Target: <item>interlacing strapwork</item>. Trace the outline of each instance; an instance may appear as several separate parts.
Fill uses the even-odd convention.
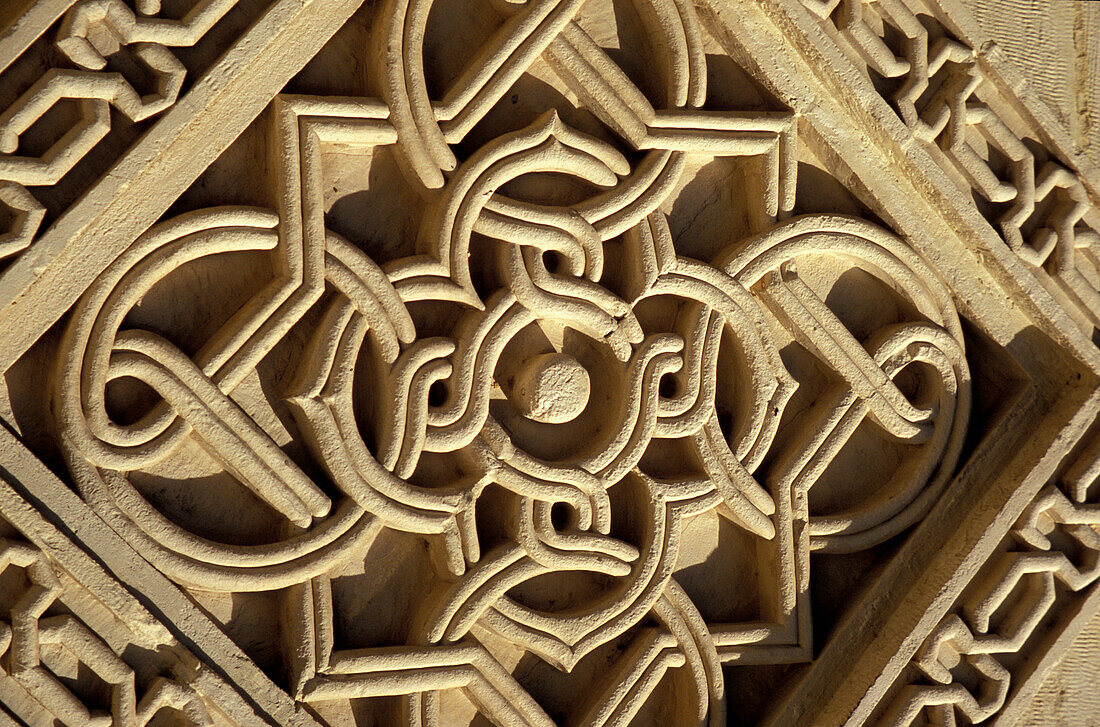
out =
[[[1058,298],[1067,302],[1087,334],[1100,328],[1100,207],[1093,203],[1073,167],[1042,141],[1044,132],[1019,107],[1019,101],[1003,92],[992,78],[985,52],[959,39],[947,26],[950,22],[936,6],[916,0],[803,0],[838,44],[865,72],[905,125],[939,165],[968,193],[1008,246],[1038,274],[1040,280]]]
[[[159,0],[138,0],[136,10],[122,0],[48,0],[40,3],[41,12],[64,11],[51,43],[60,53],[59,63],[43,71],[0,115],[0,202],[8,209],[11,220],[0,236],[0,259],[21,253],[36,240],[47,209],[31,189],[55,186],[99,146],[120,120],[112,117],[112,110],[132,125],[156,116],[176,104],[188,71],[170,49],[193,46],[236,5],[238,0],[198,0],[182,18],[165,17]],[[30,19],[4,36],[0,57],[0,72],[15,60],[15,55],[35,40],[34,21]],[[25,68],[17,64],[11,75],[25,75]]]
[[[204,727],[215,724],[203,699],[187,683],[195,666],[176,661],[167,653],[160,655],[161,670],[175,669],[180,676],[155,676],[140,690],[134,670],[107,642],[62,606],[63,586],[53,566],[39,550],[26,543],[0,537],[0,576],[5,584],[4,605],[11,609],[0,622],[0,688],[6,708],[31,724],[46,718],[63,725],[147,725],[161,710],[173,710],[185,724]],[[85,668],[100,679],[109,695],[99,710],[91,708],[87,693],[74,693],[72,685]],[[147,634],[130,636],[129,647],[153,650],[164,645]],[[27,585],[21,590],[9,587],[21,581]],[[14,571],[22,571],[22,578],[12,578]],[[149,663],[142,663],[143,671],[148,671]]]
[[[148,561],[193,592],[279,592],[290,691],[320,712],[346,700],[398,696],[397,716],[410,724],[448,724],[469,709],[499,724],[549,724],[563,715],[580,724],[625,724],[638,715],[664,715],[676,724],[725,724],[724,664],[796,663],[810,658],[809,552],[849,553],[875,547],[921,520],[943,491],[960,455],[970,409],[970,381],[960,322],[941,278],[904,242],[878,224],[838,214],[794,215],[796,119],[784,112],[711,110],[708,105],[707,40],[691,3],[656,0],[629,5],[649,41],[629,70],[598,39],[601,16],[575,2],[497,3],[501,22],[438,94],[438,75],[423,52],[429,0],[385,3],[377,16],[371,55],[380,98],[282,95],[269,108],[267,141],[278,187],[273,209],[235,206],[190,211],[155,225],[99,276],[81,299],[62,334],[53,402],[59,440],[81,496]],[[415,235],[396,253],[355,243],[327,226],[330,163],[343,152],[357,152],[377,166],[391,154],[415,203]],[[177,272],[220,255],[252,260],[271,276],[201,340],[174,341],[170,332],[142,324],[142,309]],[[734,170],[748,233],[727,238],[715,228],[706,261],[686,255],[668,217],[699,161]],[[224,532],[175,507],[231,476],[241,506]],[[547,704],[540,675],[548,669],[592,679],[579,704]],[[339,612],[354,601],[388,604],[387,631],[367,634]],[[532,76],[555,79],[559,100],[535,110],[516,85]],[[113,393],[123,384],[153,393],[150,407],[121,416]],[[871,304],[854,311],[832,291],[857,290]],[[852,461],[872,450],[879,459],[853,479]]]
[[[1020,517],[1001,544],[948,613],[934,629],[879,707],[878,725],[900,727],[918,724],[979,724],[997,715],[1036,667],[1028,649],[1064,627],[1100,579],[1100,509],[1096,502],[1097,475],[1100,471],[1100,440],[1095,440],[1069,468],[1062,483],[1044,488]]]

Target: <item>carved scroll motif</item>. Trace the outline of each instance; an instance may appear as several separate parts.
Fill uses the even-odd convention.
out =
[[[497,646],[505,641],[566,672],[611,640],[622,639],[622,653],[580,708],[584,724],[627,724],[670,670],[688,675],[672,711],[680,723],[724,723],[723,662],[780,663],[809,659],[809,552],[853,552],[878,545],[922,519],[942,492],[960,454],[970,409],[970,381],[961,326],[948,291],[933,270],[897,236],[877,225],[841,214],[790,216],[794,199],[793,119],[786,113],[704,111],[706,75],[695,11],[686,3],[639,3],[641,16],[660,47],[664,106],[658,109],[575,20],[576,2],[532,2],[503,8],[510,17],[439,100],[429,97],[419,43],[430,2],[387,3],[378,44],[384,100],[282,95],[270,109],[279,186],[278,208],[218,207],[186,213],[152,227],[94,281],[74,310],[62,336],[53,403],[60,443],[81,496],[149,561],[184,587],[220,591],[285,590],[293,694],[306,703],[398,695],[408,724],[441,724],[441,691],[459,688],[482,713],[501,724],[550,724],[550,716],[503,662]],[[378,261],[325,225],[322,144],[369,150],[391,146],[423,204],[415,253]],[[368,560],[386,531],[420,536],[432,554],[432,592],[417,606],[405,645],[341,650],[333,636],[332,572],[350,559]],[[665,211],[690,154],[759,159],[761,232],[731,243],[708,263],[679,254]],[[137,305],[167,277],[198,260],[248,252],[271,260],[272,279],[194,351],[129,320]],[[280,520],[274,542],[256,545],[218,542],[175,522],[135,481],[196,444]],[[715,512],[758,548],[762,613],[753,621],[708,620],[674,576],[688,521]],[[544,62],[623,146],[573,127],[553,109],[458,156],[455,149],[534,61]],[[309,455],[298,459],[238,399],[239,390],[281,343],[300,339],[286,381],[262,382]],[[885,441],[898,461],[885,481],[854,482],[844,497],[815,500],[811,492],[851,441]],[[522,595],[537,579],[575,573],[599,576],[600,589],[563,611]],[[847,274],[884,301],[876,315],[855,323],[828,298],[831,287]],[[112,415],[110,387],[134,379],[155,392],[155,402],[133,422]],[[517,195],[514,182],[535,177],[551,187],[566,178],[576,199],[566,203]],[[809,369],[819,370],[819,391],[792,405]]]

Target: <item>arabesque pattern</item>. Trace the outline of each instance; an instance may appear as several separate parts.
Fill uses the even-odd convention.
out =
[[[866,66],[866,72],[884,80],[879,88],[917,140],[924,144],[936,160],[984,203],[980,208],[1010,248],[1075,306],[1089,334],[1100,325],[1100,258],[1100,209],[1090,198],[1081,180],[1054,151],[1042,144],[1040,131],[1033,125],[1013,120],[1012,100],[1001,97],[977,51],[950,31],[933,8],[900,0],[805,0],[805,5],[820,16],[846,50]],[[891,35],[901,40],[887,43]]]
[[[986,563],[958,603],[925,640],[904,677],[893,688],[892,698],[885,700],[878,724],[896,726],[919,724],[921,719],[956,725],[960,717],[976,725],[997,715],[1021,689],[1020,681],[1035,672],[1035,664],[1020,658],[1029,643],[1042,638],[1040,624],[1053,621],[1065,629],[1064,622],[1092,591],[1091,587],[1100,576],[1100,514],[1090,490],[1094,489],[1098,466],[1095,441],[1072,465],[1062,486],[1048,486],[1037,496],[1006,537],[1001,551]]]
[[[1100,395],[1100,206],[1061,138],[1027,110],[949,0],[381,0],[27,0],[22,21],[0,27],[0,485],[0,724],[592,725],[1012,723],[1048,665],[1045,650],[1100,608],[1095,447]]]
[[[0,115],[0,201],[17,213],[10,230],[0,237],[0,259],[21,252],[33,242],[46,210],[27,188],[56,185],[104,139],[112,128],[111,112],[113,108],[133,124],[161,113],[177,101],[187,70],[168,48],[193,46],[236,4],[237,0],[201,0],[180,20],[160,16],[160,0],[139,0],[137,13],[121,0],[52,0],[39,11],[46,18],[63,12],[54,45],[75,68],[50,67]],[[61,136],[38,151],[21,137],[66,101],[75,101],[79,118]],[[5,51],[30,45],[41,30],[31,20],[3,38]],[[141,93],[133,83],[143,72],[149,74],[150,93]],[[14,59],[6,52],[0,54],[0,71]]]
[[[198,210],[155,226],[99,276],[77,306],[60,344],[54,407],[67,459],[83,498],[160,570],[187,587],[249,591],[293,587],[288,627],[295,636],[294,689],[306,703],[399,694],[407,719],[439,724],[440,690],[458,688],[498,723],[549,724],[549,716],[500,663],[491,643],[503,639],[566,671],[602,645],[630,632],[624,653],[581,710],[585,724],[625,724],[636,715],[666,670],[686,669],[691,697],[676,697],[678,720],[723,722],[723,661],[785,662],[807,659],[809,606],[805,593],[810,551],[849,552],[879,544],[921,519],[942,491],[966,436],[970,384],[960,324],[947,290],[934,272],[896,236],[877,225],[838,215],[803,215],[775,225],[703,262],[679,256],[662,207],[676,188],[688,154],[761,158],[761,219],[781,220],[792,209],[794,136],[788,114],[708,112],[700,30],[691,6],[657,2],[640,6],[649,31],[660,34],[666,110],[658,110],[574,19],[577,7],[556,2],[519,6],[439,101],[430,100],[413,38],[429,4],[388,7],[382,25],[384,100],[283,96],[274,104],[273,150],[283,185],[277,211],[241,207]],[[325,226],[320,195],[323,143],[368,149],[394,144],[410,185],[430,190],[414,254],[377,262]],[[404,647],[334,650],[329,571],[348,559],[365,557],[382,528],[416,534],[430,544],[437,583],[412,616]],[[216,543],[172,522],[132,484],[128,473],[150,470],[175,453],[192,438],[285,522],[285,539],[257,547]],[[128,313],[160,280],[192,260],[237,251],[271,251],[276,276],[190,356],[156,331],[126,326]],[[708,621],[673,575],[686,522],[714,510],[758,544],[768,606],[752,621]],[[525,127],[497,135],[459,162],[452,150],[536,59],[542,58],[593,115],[629,144],[631,156],[547,111]],[[233,399],[234,390],[311,310],[313,332],[282,395],[332,490],[305,471]],[[860,483],[850,503],[814,510],[806,496],[865,420],[904,451],[888,481]],[[825,300],[836,276],[858,274],[892,311],[851,331]],[[596,575],[604,585],[565,611],[517,596],[525,585],[569,573]],[[788,407],[798,382],[779,352],[789,342],[804,348],[832,380],[810,406]],[[114,421],[106,405],[112,380],[139,379],[162,400],[134,423]],[[568,204],[514,196],[503,190],[518,179],[564,177],[585,192]]]

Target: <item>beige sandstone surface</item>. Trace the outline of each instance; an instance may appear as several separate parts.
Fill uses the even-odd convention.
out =
[[[0,726],[95,725],[677,725],[844,726],[1100,724],[1100,423],[1100,14],[1083,4],[968,0],[1,0],[0,18]]]

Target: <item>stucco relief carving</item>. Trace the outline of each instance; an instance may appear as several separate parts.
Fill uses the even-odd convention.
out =
[[[142,725],[171,722],[205,726],[238,724],[215,700],[208,702],[202,694],[218,680],[190,654],[145,609],[85,555],[71,546],[9,486],[0,487],[6,517],[0,524],[0,578],[4,614],[0,622],[0,700],[4,706],[0,714],[7,724]]]
[[[96,280],[78,304],[61,340],[55,403],[59,435],[81,495],[157,567],[183,585],[228,591],[296,587],[286,628],[295,636],[295,687],[305,702],[402,694],[417,722],[438,723],[438,691],[458,686],[496,722],[549,723],[548,714],[500,664],[502,639],[566,671],[614,638],[627,650],[579,714],[585,724],[625,723],[637,713],[666,669],[682,666],[692,691],[678,718],[723,720],[721,662],[808,659],[808,552],[862,550],[899,533],[929,511],[956,463],[969,414],[969,378],[960,326],[947,290],[927,265],[888,230],[853,218],[804,214],[720,252],[710,264],[679,256],[664,213],[689,153],[763,158],[758,217],[776,220],[791,208],[793,127],[784,114],[657,111],[569,14],[559,9],[554,25],[521,35],[505,25],[445,97],[468,100],[454,111],[432,109],[422,77],[395,75],[415,57],[398,36],[383,35],[387,57],[387,103],[281,96],[273,109],[286,198],[279,212],[241,208],[200,209],[152,228]],[[324,175],[318,144],[372,149],[394,143],[409,184],[441,188],[425,208],[414,255],[376,262],[325,226],[316,180]],[[350,558],[368,559],[380,528],[419,534],[430,546],[435,584],[408,619],[405,649],[334,651],[329,571]],[[191,439],[287,522],[285,539],[246,548],[214,542],[177,525],[143,497],[126,473],[151,471]],[[153,331],[122,327],[129,311],[163,278],[194,258],[244,250],[272,250],[280,273],[190,356]],[[757,555],[760,612],[741,622],[708,621],[674,576],[690,523],[716,516],[738,528]],[[515,131],[499,134],[457,164],[442,127],[456,144],[510,88],[505,82],[538,58],[528,46],[543,51],[570,91],[643,156],[632,164],[614,145],[572,127],[551,110]],[[282,393],[311,455],[336,487],[328,493],[230,398],[236,387],[314,305],[313,332],[288,371]],[[811,488],[864,421],[902,450],[888,482],[857,482],[819,510],[808,505]],[[698,105],[706,95],[695,12],[680,7],[664,47],[669,106]],[[824,302],[838,278],[852,275],[880,297],[884,314],[846,325]],[[107,410],[106,386],[119,377],[141,380],[164,400],[133,424],[115,422]],[[800,345],[831,378],[816,398],[789,406],[802,371],[783,362],[780,347]],[[587,579],[589,593],[563,608],[548,608],[542,595],[556,580],[564,595]],[[520,178],[546,186],[516,197],[501,191]],[[655,32],[670,9],[656,6],[641,15]],[[544,10],[531,5],[512,22],[532,25]],[[567,182],[580,193],[572,204],[554,203]],[[413,22],[394,11],[396,29]],[[894,382],[907,376],[909,395]]]
[[[236,0],[203,0],[178,19],[161,16],[160,0],[141,0],[136,11],[120,0],[55,1],[39,3],[39,13],[63,13],[53,44],[71,67],[50,67],[0,114],[0,200],[17,215],[0,242],[0,256],[7,257],[20,252],[33,242],[46,210],[27,187],[47,187],[56,184],[79,164],[112,130],[111,108],[133,123],[155,116],[176,103],[188,70],[168,48],[193,46],[236,4]],[[16,27],[4,37],[3,68],[14,61],[16,50],[35,42],[33,21],[24,28]],[[43,131],[39,122],[68,103],[79,117],[51,141],[52,129]],[[146,82],[150,86],[148,94],[138,90]],[[38,124],[38,133],[30,132]],[[24,70],[17,67],[12,75]]]
[[[66,724],[146,724],[163,708],[173,708],[183,713],[190,722],[202,725],[213,724],[200,697],[185,686],[164,677],[156,677],[138,703],[134,682],[134,671],[98,636],[74,616],[67,614],[44,616],[45,611],[56,604],[62,589],[58,578],[41,553],[25,543],[7,540],[0,547],[0,564],[5,569],[23,569],[31,585],[12,603],[10,623],[0,623],[0,644],[9,654],[6,678],[11,679],[50,714]],[[58,679],[57,672],[69,672],[76,664],[91,669],[110,688],[110,712],[106,715],[92,713],[87,704]]]
[[[1100,300],[1097,251],[1100,247],[1100,213],[1078,176],[1036,137],[1036,127],[1020,119],[1012,97],[1006,96],[986,74],[977,50],[953,34],[941,9],[921,2],[908,3],[891,0],[824,2],[806,0],[806,6],[819,16],[844,50],[877,79],[876,87],[915,136],[950,174],[957,175],[961,188],[973,191],[982,213],[994,224],[1010,249],[1039,271],[1041,280],[1050,280],[1078,311],[1087,333],[1097,329]]]
[[[987,68],[988,61],[943,9],[902,2],[507,2],[149,2],[41,0],[6,34],[0,200],[12,210],[0,252],[13,260],[0,277],[0,362],[7,372],[0,468],[12,491],[0,490],[2,561],[30,574],[0,635],[0,687],[14,719],[113,724],[907,724],[924,719],[985,721],[1021,701],[1036,673],[1015,660],[1057,606],[1055,581],[1088,599],[1096,565],[1060,555],[1066,538],[1095,551],[1089,450],[1079,451],[1096,409],[1097,215],[1088,181]],[[81,591],[83,554],[92,554],[119,622],[140,611],[172,660],[150,658],[139,633],[111,632],[64,597]],[[9,513],[35,511],[64,528],[35,540]],[[890,581],[905,573],[938,598],[918,608]],[[891,168],[898,132],[919,159]],[[898,646],[863,650],[859,627]],[[847,66],[846,93],[821,91]],[[953,518],[988,532],[977,546]],[[753,46],[776,34],[774,57]],[[808,65],[810,45],[833,64]],[[1026,542],[1026,555],[996,543]]]
[[[1098,465],[1095,441],[1068,469],[1065,482],[1043,489],[1016,523],[993,558],[988,561],[961,596],[956,610],[945,617],[920,648],[903,678],[894,688],[895,693],[881,705],[880,725],[912,725],[924,718],[950,724],[962,719],[978,724],[995,716],[1012,700],[1027,703],[1019,698],[1021,683],[1037,669],[1026,648],[1044,637],[1044,632],[1058,632],[1089,593],[1089,588],[1100,576],[1100,538],[1095,527],[1100,523],[1094,497]]]

